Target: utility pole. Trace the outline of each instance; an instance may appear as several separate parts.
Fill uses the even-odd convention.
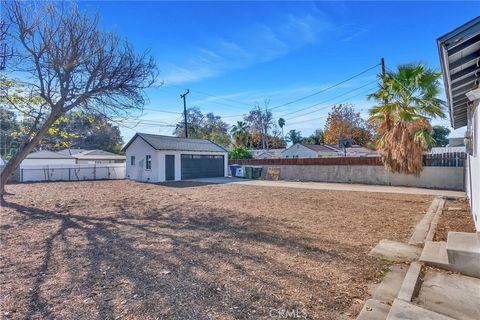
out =
[[[186,102],[186,96],[189,92],[189,89],[187,89],[186,93],[180,95],[180,96],[183,100],[184,108],[184,120],[185,134],[185,138],[188,138],[188,130],[187,119]]]

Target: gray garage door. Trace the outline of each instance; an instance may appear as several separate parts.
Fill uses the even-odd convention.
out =
[[[224,177],[224,156],[216,155],[203,155],[181,154],[181,179],[190,179],[212,177]]]

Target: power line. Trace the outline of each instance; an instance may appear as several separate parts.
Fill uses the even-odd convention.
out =
[[[295,111],[294,111],[280,115],[279,117],[284,117],[284,116],[297,113],[311,108],[322,104],[323,103],[336,99],[356,91],[372,84],[377,82],[376,80],[374,81],[372,81],[365,84],[352,90],[328,99],[318,103],[313,104]]]
[[[337,104],[339,104],[347,102],[352,98],[362,95],[369,92],[374,89],[376,88],[372,87],[365,91],[361,92],[360,93],[350,97],[340,102],[335,103],[331,105],[323,107],[322,109],[323,109],[335,106]],[[324,118],[328,116],[329,115],[327,115],[317,118],[313,118],[299,121],[291,123],[288,123],[288,125],[296,124],[310,121]],[[287,119],[285,120],[289,120],[297,118],[303,116],[319,111],[320,109],[313,111],[305,114]]]
[[[272,110],[287,106],[297,102],[302,101],[311,97],[327,91],[337,87],[362,75],[372,70],[380,65],[379,63],[378,63],[373,66],[366,69],[350,77],[332,85],[326,88],[320,90],[308,95],[302,97],[274,107],[270,108],[268,108],[268,110]],[[224,118],[231,117],[238,117],[246,115],[244,114],[237,114],[239,115],[234,115],[224,116]]]
[[[143,108],[143,110],[158,112],[162,113],[177,114],[182,114],[184,113],[171,111],[158,109],[147,108]]]
[[[308,115],[332,106],[338,104],[336,103],[332,104],[334,105],[325,106],[311,111],[303,114],[292,117],[286,119],[284,120],[289,120],[298,118],[303,116]],[[371,91],[371,90],[375,89],[375,87],[371,87],[365,91],[360,92],[360,93],[349,97],[341,102],[340,103],[346,102],[352,98],[356,97],[357,96],[362,95]]]
[[[375,68],[380,65],[378,64],[375,65],[363,71],[337,83],[331,86],[318,91],[308,95],[292,101],[279,105],[269,109],[271,110],[275,109],[295,103],[306,99],[324,92],[336,87],[362,75]]]
[[[213,97],[220,100],[224,100],[227,101],[252,107],[252,105],[251,104],[240,101],[238,101],[231,99],[223,97],[208,93],[197,90],[190,90],[194,93],[197,93],[208,96]],[[167,86],[171,86],[182,90],[186,90],[186,88],[170,84],[167,84]]]

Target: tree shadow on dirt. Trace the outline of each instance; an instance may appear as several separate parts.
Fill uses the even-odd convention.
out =
[[[92,216],[60,210],[60,212],[47,211],[10,202],[4,202],[5,206],[14,210],[23,217],[23,221],[59,225],[54,232],[45,236],[43,244],[43,259],[36,270],[25,318],[61,318],[55,305],[70,300],[81,298],[84,302],[67,307],[63,312],[70,318],[88,318],[111,319],[133,314],[142,319],[195,319],[230,318],[239,319],[268,317],[268,309],[283,306],[297,306],[298,301],[293,301],[284,292],[286,282],[293,281],[306,292],[328,290],[331,284],[327,281],[310,278],[305,272],[294,270],[288,262],[266,253],[270,250],[276,250],[287,257],[297,256],[319,265],[327,263],[354,263],[348,253],[357,249],[323,238],[321,246],[289,227],[257,217],[239,218],[237,213],[205,207],[192,209],[172,205],[144,212],[139,216],[129,212],[128,203],[119,202],[114,216]],[[63,268],[67,270],[68,278],[50,291],[44,289],[47,279],[56,280],[56,270]],[[343,307],[326,293],[322,302],[326,308],[347,308],[348,300]],[[303,300],[302,307],[309,308]]]

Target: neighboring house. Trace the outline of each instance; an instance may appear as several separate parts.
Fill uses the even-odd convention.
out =
[[[65,149],[57,152],[63,154],[68,154],[77,160],[76,164],[96,164],[117,163],[125,163],[125,156],[116,154],[102,150],[94,150],[72,149]]]
[[[31,153],[21,162],[21,166],[38,165],[52,166],[57,165],[72,165],[76,164],[76,159],[68,155],[61,154],[57,152],[44,150]]]
[[[480,231],[480,107],[480,67],[479,63],[480,43],[480,16],[458,28],[438,39],[438,45],[444,82],[449,106],[451,124],[454,129],[466,127],[465,145],[468,156],[466,170],[466,188],[477,231]]]
[[[330,157],[334,157],[343,156],[343,151],[340,151],[339,149],[329,145],[313,145],[300,143],[296,143],[286,149],[283,153],[283,158],[309,158]]]
[[[277,159],[282,158],[283,154],[283,152],[287,149],[261,149],[257,150],[253,149],[254,150],[249,150],[253,155],[255,159]]]
[[[21,165],[46,165],[50,166],[59,165],[82,164],[95,164],[118,163],[125,163],[125,156],[120,155],[100,150],[67,149],[63,149],[55,152],[44,150],[31,153],[22,161]]]
[[[464,143],[465,138],[460,137],[456,137],[454,138],[448,138],[449,142],[447,146],[452,147],[456,147],[465,146],[465,141]]]
[[[150,134],[138,133],[122,148],[126,153],[126,174],[129,179],[148,182],[161,182],[171,180],[178,180],[211,177],[222,177],[227,176],[228,164],[228,154],[227,150],[211,141],[203,139],[183,138]]]

